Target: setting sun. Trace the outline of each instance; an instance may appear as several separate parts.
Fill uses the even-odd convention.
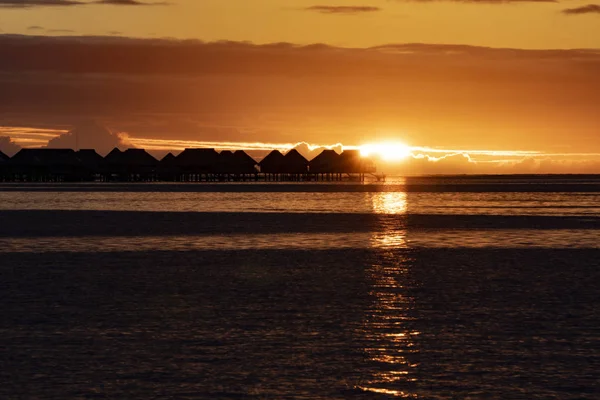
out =
[[[406,144],[394,142],[395,143],[386,143],[368,144],[360,146],[360,152],[363,157],[373,156],[377,156],[386,161],[400,161],[405,159],[410,156],[411,152],[411,147],[407,146]]]

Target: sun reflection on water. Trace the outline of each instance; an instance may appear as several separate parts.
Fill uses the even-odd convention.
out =
[[[413,398],[417,397],[411,389],[416,383],[415,370],[417,366],[414,357],[418,351],[415,345],[415,337],[421,333],[410,328],[411,317],[409,312],[412,307],[413,299],[405,293],[406,289],[404,282],[408,273],[408,268],[410,260],[393,255],[386,251],[379,263],[371,266],[367,272],[372,282],[370,294],[374,300],[368,312],[364,328],[366,339],[364,350],[372,364],[370,378],[359,388],[364,391],[390,395],[402,398]]]
[[[380,229],[374,231],[372,235],[371,242],[373,247],[382,248],[408,248],[408,243],[406,235],[406,230],[401,226],[394,225],[394,220],[388,221],[382,220],[380,224]],[[408,210],[407,192],[386,192],[384,193],[374,193],[371,198],[373,210],[375,214],[388,215],[399,215],[406,214]]]
[[[407,192],[383,192],[381,193],[374,193],[372,199],[373,209],[376,214],[406,214],[408,210]]]
[[[372,364],[370,378],[358,388],[364,391],[402,398],[417,398],[414,388],[416,384],[416,368],[415,355],[419,352],[414,340],[421,333],[411,328],[413,299],[408,293],[410,260],[406,254],[395,250],[407,247],[406,230],[383,218],[379,229],[372,234],[372,247],[379,249],[372,264],[367,271],[371,286],[370,294],[373,299],[373,303],[367,313],[364,329],[366,341],[364,350]],[[371,199],[374,212],[380,214],[405,214],[408,209],[407,194],[403,192],[375,193]]]

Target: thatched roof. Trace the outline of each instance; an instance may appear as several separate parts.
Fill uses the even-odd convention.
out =
[[[224,173],[243,174],[247,174],[256,172],[255,166],[257,165],[256,161],[242,150],[238,150],[234,152],[225,150],[220,153],[219,158],[219,172]]]
[[[246,152],[242,150],[238,150],[234,152],[234,157],[237,163],[240,165],[252,166],[253,167],[257,165],[257,164],[256,160],[246,153]]]
[[[284,163],[284,157],[282,153],[277,150],[273,150],[264,158],[263,158],[259,164],[262,173],[278,173],[282,172],[281,170]]]
[[[253,173],[257,172],[256,168],[257,162],[243,150],[236,150],[233,155],[233,161],[236,169],[241,173]]]
[[[124,163],[130,166],[156,166],[159,162],[153,156],[148,153],[143,149],[131,148],[123,152],[122,156]]]
[[[76,156],[81,162],[85,167],[92,168],[96,168],[103,160],[102,156],[101,156],[93,149],[80,149],[76,154]]]
[[[300,154],[296,149],[289,150],[284,157],[283,171],[281,172],[288,173],[302,173],[307,172],[309,163],[307,159]]]
[[[340,172],[341,158],[339,154],[333,150],[326,149],[309,162],[310,172],[315,173],[329,173]]]
[[[0,163],[5,162],[9,160],[9,157],[2,152],[0,150]]]
[[[119,149],[115,147],[103,160],[105,164],[123,164],[124,162],[123,152]]]
[[[80,165],[81,162],[76,155],[75,151],[71,149],[53,149],[43,148],[41,149],[22,149],[10,159],[9,163],[13,165],[30,166],[73,166]]]
[[[217,153],[215,149],[209,148],[188,148],[178,155],[176,159],[178,166],[187,168],[188,169],[198,170],[200,172],[213,172],[218,168],[219,162],[219,153]]]
[[[219,161],[222,163],[229,163],[234,162],[234,154],[232,151],[226,150],[224,150],[219,153]]]
[[[160,161],[160,165],[167,166],[172,166],[176,164],[176,157],[170,152],[164,156]]]
[[[370,159],[362,157],[359,150],[345,150],[340,154],[341,167],[343,170],[343,172],[354,173],[358,173],[375,172],[375,168],[374,163]]]

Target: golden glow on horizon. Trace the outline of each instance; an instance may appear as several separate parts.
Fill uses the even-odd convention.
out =
[[[407,158],[411,155],[411,147],[399,142],[390,142],[388,143],[384,143],[368,144],[360,146],[360,152],[363,157],[377,156],[386,161],[401,161]]]
[[[568,162],[577,162],[593,164],[600,162],[600,153],[594,152],[549,152],[529,150],[504,150],[464,149],[421,146],[409,146],[400,142],[376,142],[359,146],[353,145],[308,143],[304,142],[289,143],[263,142],[207,141],[174,139],[164,139],[130,136],[125,132],[119,133],[122,143],[119,147],[135,147],[157,152],[170,151],[177,153],[187,148],[213,148],[220,150],[269,151],[275,149],[285,152],[293,148],[302,147],[312,152],[319,149],[330,149],[359,150],[363,156],[372,155],[391,165],[405,161],[425,159],[430,162],[437,162],[459,154],[466,155],[475,163],[482,165],[514,165],[523,159],[550,160],[567,163],[563,172],[571,172]],[[25,148],[45,147],[50,139],[69,133],[68,129],[53,129],[18,126],[0,126],[0,137],[5,136],[9,137],[15,144]],[[583,172],[589,173],[586,168]],[[313,153],[310,158],[317,154]]]

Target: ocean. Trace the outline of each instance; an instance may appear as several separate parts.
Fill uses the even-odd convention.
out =
[[[0,398],[82,399],[86,398],[269,399],[598,399],[600,392],[600,178],[592,176],[537,177],[533,176],[493,177],[436,177],[392,179],[380,184],[337,183],[277,184],[0,184]]]

